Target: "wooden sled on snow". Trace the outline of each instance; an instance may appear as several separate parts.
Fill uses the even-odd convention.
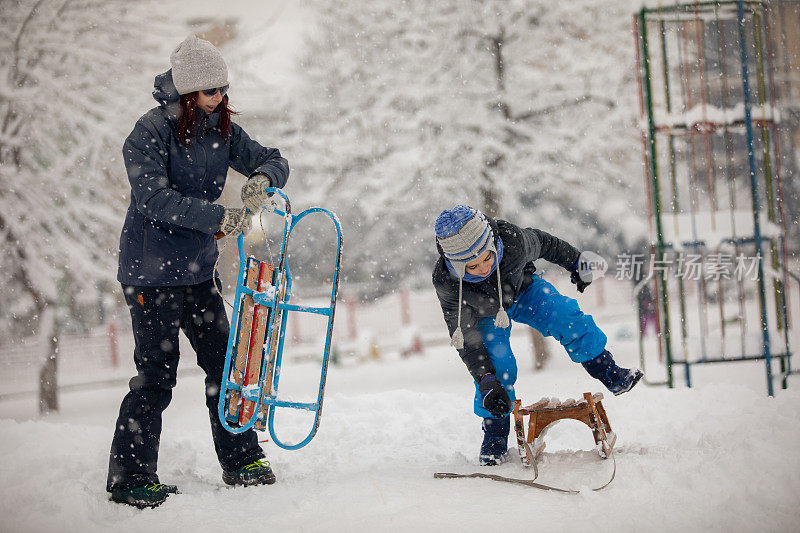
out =
[[[602,403],[603,395],[599,393],[593,394],[586,392],[580,400],[569,399],[562,402],[556,398],[544,398],[526,407],[521,407],[521,400],[515,400],[513,404],[513,414],[518,447],[522,464],[528,467],[535,466],[536,460],[545,448],[544,438],[549,427],[555,422],[565,419],[573,419],[585,423],[591,430],[601,458],[609,458],[617,437],[612,430]],[[526,435],[524,416],[529,416]]]
[[[611,453],[617,437],[612,430],[601,402],[603,397],[601,393],[584,393],[583,398],[579,400],[570,399],[563,402],[557,399],[544,398],[526,407],[521,407],[521,400],[515,400],[513,404],[513,414],[520,458],[523,465],[533,469],[533,479],[521,479],[480,472],[470,474],[450,473],[435,473],[434,478],[442,479],[457,478],[482,478],[517,484],[544,490],[573,494],[579,494],[580,490],[557,487],[535,482],[538,477],[537,459],[545,447],[544,437],[548,428],[555,422],[565,419],[579,420],[587,425],[591,430],[600,455],[604,459],[611,457],[613,465],[610,479],[602,485],[590,490],[599,491],[610,485],[616,475],[616,464]],[[525,416],[529,416],[526,435]]]

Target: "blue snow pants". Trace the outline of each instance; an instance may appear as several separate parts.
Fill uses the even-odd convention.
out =
[[[605,349],[607,338],[595,323],[592,317],[583,313],[580,309],[576,300],[561,295],[552,284],[534,275],[531,283],[519,296],[516,302],[507,310],[510,320],[526,324],[537,330],[544,336],[551,336],[557,339],[566,350],[572,361],[579,363],[595,358]],[[516,399],[514,387],[517,376],[517,363],[510,344],[511,325],[507,328],[497,328],[494,324],[495,317],[488,317],[479,320],[477,327],[482,335],[485,346],[496,371],[496,376],[506,389],[512,402]],[[475,414],[483,418],[494,418],[482,405],[477,383],[475,387],[474,410]]]

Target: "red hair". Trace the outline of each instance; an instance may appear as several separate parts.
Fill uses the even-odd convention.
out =
[[[180,96],[180,112],[178,118],[178,137],[181,144],[188,145],[191,136],[197,124],[198,118],[198,109],[197,104],[198,92],[193,92]],[[227,140],[230,134],[231,128],[231,116],[239,114],[228,106],[228,97],[225,95],[214,111],[219,113],[219,119],[216,128],[223,140]]]

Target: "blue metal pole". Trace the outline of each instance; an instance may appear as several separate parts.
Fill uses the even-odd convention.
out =
[[[745,122],[747,138],[753,213],[754,221],[754,235],[758,256],[758,281],[760,312],[762,331],[763,354],[765,360],[768,394],[774,397],[771,362],[770,343],[766,306],[766,291],[764,281],[762,242],[760,223],[760,204],[756,174],[753,140],[753,133],[750,96],[749,91],[748,57],[746,47],[746,40],[744,14],[744,4],[742,0],[737,1],[737,17],[742,75],[743,94],[745,113]]]

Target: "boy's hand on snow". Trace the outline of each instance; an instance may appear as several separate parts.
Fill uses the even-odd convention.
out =
[[[245,207],[253,214],[258,214],[261,207],[267,204],[268,196],[265,189],[272,186],[271,178],[265,174],[255,174],[246,181],[241,190],[241,198]]]
[[[226,235],[239,232],[246,233],[249,231],[251,224],[251,214],[246,212],[244,208],[227,208],[226,206],[220,225],[218,232],[215,236],[218,239]]]
[[[479,384],[479,389],[482,405],[486,409],[495,417],[499,418],[505,415],[510,411],[511,403],[507,392],[503,386],[494,374],[485,374],[482,378]]]

